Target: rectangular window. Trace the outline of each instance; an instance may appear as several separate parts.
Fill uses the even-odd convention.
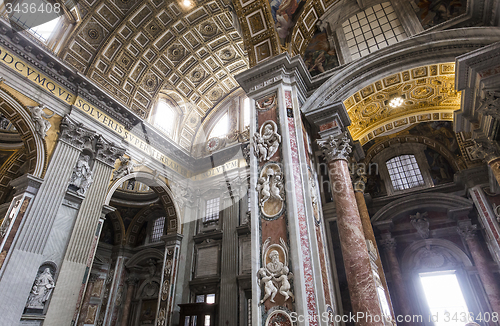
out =
[[[47,43],[49,39],[52,35],[60,19],[60,15],[62,11],[59,4],[50,3],[42,0],[34,1],[22,0],[12,4],[13,14],[9,19],[21,28],[28,30],[33,35],[41,41]]]
[[[423,186],[425,184],[419,168],[414,155],[402,155],[393,158],[387,161],[386,163],[390,178],[395,191],[403,190],[419,186]]]
[[[151,234],[151,242],[155,242],[160,241],[160,239],[163,234],[164,225],[165,221],[165,217],[159,217],[161,218],[157,218],[154,222]]]
[[[219,206],[220,198],[217,197],[206,201],[206,206],[204,222],[210,222],[217,221],[219,218]]]
[[[383,2],[353,16],[342,24],[342,26],[351,55],[353,59],[357,59],[384,47],[394,44],[407,38],[406,34],[398,19],[390,2]]]
[[[443,271],[445,272],[423,273],[419,275],[425,297],[431,313],[434,316],[443,317],[434,321],[434,326],[463,326],[464,322],[460,320],[462,316],[469,316],[469,312],[457,278],[454,271]],[[453,318],[453,316],[461,316],[457,318]],[[445,316],[450,316],[446,320]]]

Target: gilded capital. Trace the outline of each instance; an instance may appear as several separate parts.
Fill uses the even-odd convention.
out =
[[[327,160],[329,161],[342,160],[348,160],[350,153],[352,152],[352,148],[349,143],[350,142],[347,131],[345,133],[335,137],[331,135],[326,139],[321,139],[317,140],[318,144],[323,151]]]
[[[95,135],[95,131],[85,128],[82,123],[78,123],[74,121],[67,116],[62,119],[60,126],[60,130],[61,130],[59,139],[62,141],[67,143],[80,149],[82,149],[84,144],[92,139]]]

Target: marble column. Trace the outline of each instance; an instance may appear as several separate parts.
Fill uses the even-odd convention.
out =
[[[0,283],[0,314],[5,325],[15,325],[19,323],[39,268],[46,258],[44,252],[57,215],[66,195],[71,174],[84,145],[88,141],[94,136],[95,133],[72,121],[68,117],[64,117],[61,122],[59,139],[44,177],[44,181],[41,185],[38,193],[21,225],[10,253],[4,262]]]
[[[332,191],[335,202],[337,214],[337,221],[344,263],[353,312],[366,317],[357,320],[357,325],[385,325],[381,320],[382,312],[377,297],[376,283],[373,277],[368,250],[358,209],[347,163],[348,157],[352,150],[347,131],[343,134],[336,137],[330,135],[327,139],[317,140],[317,142],[323,150],[328,163]],[[367,317],[373,317],[372,321]],[[379,317],[377,322],[375,317]]]
[[[390,300],[390,295],[386,280],[385,275],[380,257],[380,253],[378,247],[373,229],[370,218],[364,195],[366,179],[366,176],[356,176],[353,183],[354,192],[359,213],[361,220],[363,231],[366,239],[371,241],[376,251],[377,255],[375,262],[377,269],[378,274],[385,291],[385,295],[393,318],[395,317],[391,299]]]
[[[92,264],[100,232],[99,224],[110,178],[116,159],[124,153],[124,149],[106,141],[101,136],[97,142],[96,157],[92,174],[93,183],[85,194],[85,198],[78,213],[57,281],[61,285],[54,290],[53,296],[47,312],[46,323],[66,325],[76,321],[80,304],[87,281],[86,276],[89,272]],[[68,306],[77,307],[76,311],[67,308]]]
[[[130,310],[130,306],[133,296],[135,288],[135,284],[136,286],[138,279],[132,276],[127,281],[127,289],[125,301],[124,306],[122,311],[122,315],[123,317],[120,324],[122,326],[127,326],[128,320],[129,320]]]
[[[397,300],[400,310],[400,315],[407,316],[411,316],[411,305],[409,299],[408,293],[402,274],[399,262],[398,261],[396,251],[396,243],[395,239],[391,237],[390,233],[384,233],[381,240],[379,242],[382,246],[386,255],[394,286],[395,291],[397,296]],[[412,325],[410,322],[405,325]]]
[[[459,220],[457,230],[460,235],[464,238],[466,242],[484,288],[491,306],[493,312],[500,312],[500,291],[498,282],[495,278],[491,269],[488,263],[489,259],[478,241],[475,233],[477,229],[477,225],[472,225],[470,220]]]
[[[94,283],[97,279],[100,276],[96,274],[90,274],[85,293],[85,295],[82,301],[80,313],[78,320],[77,325],[84,325],[87,312],[90,301],[90,299],[94,285]]]

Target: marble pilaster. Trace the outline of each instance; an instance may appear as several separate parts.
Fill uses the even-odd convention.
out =
[[[99,276],[96,274],[90,274],[89,279],[85,293],[85,294],[82,300],[79,318],[78,317],[77,325],[83,325],[85,322],[87,312],[90,301],[90,298],[93,290],[94,284],[97,279]]]
[[[401,268],[397,258],[396,249],[396,240],[391,237],[390,233],[384,233],[382,238],[379,242],[384,249],[387,259],[391,273],[392,279],[397,297],[397,301],[400,309],[399,315],[407,316],[411,316],[411,305],[409,299],[408,292],[405,283],[403,279]],[[405,325],[414,325],[411,323],[405,323]]]
[[[378,301],[373,299],[377,297],[376,285],[372,273],[371,265],[362,225],[350,177],[350,173],[347,163],[348,157],[352,150],[349,144],[349,138],[347,132],[337,137],[330,135],[325,139],[316,141],[323,150],[328,163],[331,186],[335,202],[337,214],[337,221],[343,257],[353,312],[365,317],[357,319],[357,325],[377,326],[384,325],[381,308]]]
[[[137,279],[133,277],[129,277],[129,278],[126,283],[127,283],[127,289],[125,301],[122,313],[122,319],[120,325],[121,326],[127,326],[128,321],[129,319],[130,311],[130,307],[132,299],[136,284],[137,284]]]
[[[101,137],[97,142],[97,150],[92,177],[93,182],[89,189],[78,213],[60,271],[58,281],[62,286],[55,288],[45,321],[56,324],[69,324],[76,321],[80,302],[87,282],[86,278],[91,266],[100,232],[99,224],[105,199],[110,176],[117,158],[123,154],[125,150],[107,142]],[[76,311],[64,308],[69,306],[76,307]],[[75,280],[82,280],[82,282],[75,282]]]
[[[465,220],[459,220],[457,230],[459,234],[463,237],[466,242],[482,283],[492,309],[492,312],[500,312],[500,290],[499,285],[493,274],[492,270],[488,265],[488,259],[476,236],[477,225],[472,225],[470,219]]]
[[[38,193],[18,230],[17,238],[13,244],[11,251],[4,262],[0,283],[0,313],[4,323],[11,325],[17,324],[21,318],[32,286],[40,266],[45,261],[44,251],[58,213],[66,195],[69,181],[74,166],[85,142],[89,140],[94,136],[94,132],[89,130],[65,117],[62,121],[60,127],[61,131],[57,145],[52,155],[51,160]]]

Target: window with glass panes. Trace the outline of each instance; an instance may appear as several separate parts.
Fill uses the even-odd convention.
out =
[[[206,201],[206,206],[204,222],[208,222],[217,221],[219,218],[219,206],[220,198],[216,198],[210,199]]]
[[[393,158],[387,161],[386,164],[393,187],[395,191],[403,190],[419,186],[423,186],[425,184],[417,162],[414,155],[402,155]]]
[[[383,2],[353,16],[344,22],[342,26],[350,53],[353,59],[357,59],[384,47],[394,44],[408,37],[407,36],[390,2]]]
[[[152,228],[151,237],[151,242],[155,242],[160,241],[160,239],[163,234],[164,225],[165,221],[165,217],[160,217],[155,220]]]

